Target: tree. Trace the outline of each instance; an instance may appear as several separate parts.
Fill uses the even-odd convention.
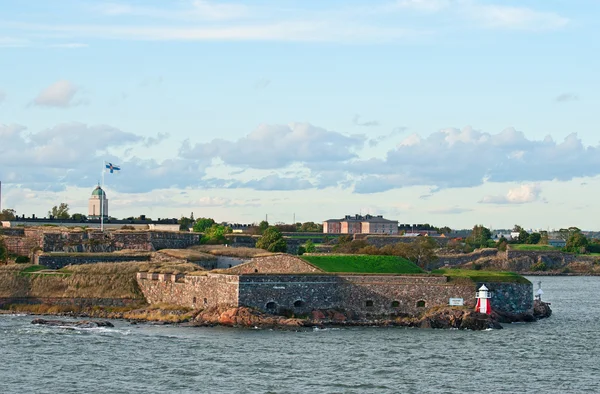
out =
[[[178,220],[179,228],[180,231],[188,231],[190,227],[194,225],[193,213],[192,212],[192,217],[188,218],[183,216]]]
[[[564,228],[559,229],[558,233],[558,237],[563,240],[566,241],[575,233],[580,232],[582,231],[578,228],[576,227],[570,227],[566,229]]]
[[[280,223],[282,224],[276,224],[275,227],[279,229],[282,232],[296,232],[296,229],[297,231],[296,225],[290,224],[284,224]]]
[[[215,221],[211,218],[199,218],[193,225],[193,231],[196,232],[204,232],[215,224]]]
[[[66,203],[60,203],[60,205],[59,206],[55,206],[48,212],[48,216],[57,219],[69,219],[70,217],[68,204]]]
[[[277,228],[273,227],[268,227],[263,233],[257,242],[256,245],[257,248],[264,249],[270,252],[287,252],[287,245],[285,241],[281,232]]]
[[[449,234],[453,231],[452,230],[450,227],[446,226],[442,227],[441,227],[436,231],[441,234]]]
[[[323,228],[322,224],[318,224],[313,222],[306,222],[301,224],[298,231],[303,232],[322,232]]]
[[[435,250],[438,246],[436,241],[430,237],[416,237],[418,238],[409,245],[412,247],[412,253],[408,258],[420,267],[426,269],[428,269],[429,264],[437,259],[435,252]]]
[[[519,233],[524,230],[520,225],[516,224],[515,224],[512,230],[512,232],[517,232]]]
[[[307,253],[311,253],[315,252],[316,248],[315,245],[312,240],[311,241],[310,239],[306,241],[304,245],[303,245],[305,250]]]
[[[520,244],[524,244],[528,243],[529,235],[529,233],[523,229],[522,228],[519,232],[519,237],[518,235],[517,242]]]
[[[201,240],[201,243],[208,244],[220,244],[225,243],[226,239],[225,235],[232,232],[231,228],[222,225],[214,224],[203,232],[204,234]]]
[[[258,226],[258,231],[261,235],[269,228],[269,224],[268,221],[261,221]]]
[[[547,245],[548,243],[549,236],[548,235],[548,231],[540,231],[540,239],[539,243],[542,244]]]
[[[88,218],[84,215],[80,213],[76,213],[71,216],[71,218],[72,220],[81,222],[85,222],[87,219]]]
[[[14,209],[3,209],[0,213],[0,220],[5,221],[11,221],[16,219],[16,213]]]
[[[585,235],[581,231],[577,231],[572,233],[566,243],[566,249],[571,252],[578,253],[584,253],[589,242]]]
[[[527,243],[530,244],[536,244],[540,243],[541,239],[541,234],[536,232],[532,232],[534,233],[529,234],[527,239]]]
[[[481,225],[475,225],[470,236],[466,238],[466,242],[473,247],[477,248],[486,247],[488,246],[488,241],[491,237],[491,231],[487,228]]]

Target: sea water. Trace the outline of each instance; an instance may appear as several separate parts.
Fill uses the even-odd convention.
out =
[[[567,393],[600,392],[600,350],[599,307],[600,277],[534,277],[531,282],[542,281],[544,300],[552,303],[553,316],[535,323],[507,324],[503,330],[471,331],[392,328],[338,328],[289,331],[261,329],[207,328],[170,326],[132,325],[125,321],[113,321],[115,328],[75,329],[31,325],[34,316],[0,315],[0,393]]]

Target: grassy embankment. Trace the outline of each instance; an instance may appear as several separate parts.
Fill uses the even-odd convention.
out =
[[[351,273],[381,273],[404,274],[414,274],[425,273],[422,269],[410,261],[401,257],[376,255],[304,255],[302,258],[326,272]]]
[[[423,270],[413,263],[408,260],[394,256],[366,255],[306,255],[301,257],[326,272],[353,273],[403,274],[426,274]],[[519,283],[529,283],[527,279],[520,275],[512,272],[490,271],[458,269],[438,269],[429,274],[438,276],[440,275],[448,277],[450,281],[469,280],[475,282],[496,282]]]
[[[509,249],[521,251],[560,251],[560,249],[550,245],[545,245],[517,244],[509,244]]]
[[[439,269],[431,272],[432,274],[441,275],[448,277],[450,281],[464,280],[467,279],[476,282],[494,282],[517,283],[530,283],[527,279],[520,275],[512,272],[492,271],[458,269],[457,269]]]

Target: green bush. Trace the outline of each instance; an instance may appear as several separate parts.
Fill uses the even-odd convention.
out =
[[[305,244],[304,243],[304,248],[307,253],[314,253],[316,249],[315,245],[311,239],[307,240]]]
[[[531,266],[531,270],[534,271],[546,271],[548,268],[545,262],[541,261],[539,261]]]
[[[281,232],[276,228],[271,226],[266,229],[263,234],[256,243],[256,247],[262,249],[266,250],[270,252],[287,252],[287,245],[285,241]]]
[[[26,256],[17,256],[15,260],[15,263],[18,264],[29,264],[30,262],[30,258]]]

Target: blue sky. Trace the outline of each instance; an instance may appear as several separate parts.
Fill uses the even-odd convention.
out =
[[[111,216],[146,215],[151,217],[210,216],[220,221],[255,222],[268,215],[271,222],[317,221],[359,212],[381,214],[404,223],[428,223],[464,229],[478,223],[501,229],[517,223],[530,228],[557,228],[570,225],[598,229],[593,213],[600,186],[599,119],[600,54],[598,19],[600,3],[593,1],[407,0],[385,1],[114,1],[0,1],[0,179],[3,185],[3,207],[12,207],[20,213],[43,216],[52,205],[68,201],[72,212],[86,212],[88,195],[98,181],[104,159],[123,165],[122,174],[105,178]]]

